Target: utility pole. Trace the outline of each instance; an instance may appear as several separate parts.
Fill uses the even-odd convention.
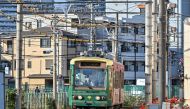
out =
[[[56,105],[57,103],[56,99],[57,97],[57,33],[56,29],[57,19],[56,21],[57,17],[54,13],[53,20],[53,30],[54,38],[53,36],[54,43],[54,47],[53,62],[53,99],[55,102]]]
[[[157,45],[158,43],[157,38],[158,40],[157,35],[157,0],[153,0],[152,10],[153,16],[152,22],[153,26],[152,29],[153,27],[152,33],[153,37],[152,44],[153,44],[152,51],[153,54],[152,59],[153,64],[152,69],[152,97],[155,98],[157,97],[156,93],[158,89],[157,86]]]
[[[159,74],[159,86],[160,84],[159,89],[160,89],[159,92],[159,100],[160,104],[158,105],[162,106],[162,102],[166,101],[165,100],[166,94],[166,88],[165,90],[166,82],[166,11],[165,0],[159,0],[159,55],[158,59],[159,63],[158,68],[159,66],[158,70]]]
[[[134,71],[135,75],[135,82],[137,85],[137,81],[136,83],[137,79],[137,65],[135,64],[137,64],[136,60],[137,62],[136,58],[137,48],[136,36],[138,33],[138,28],[136,27],[134,27],[134,35],[135,39],[134,50],[134,59],[135,57],[134,66],[135,68],[134,69],[135,73]]]
[[[145,102],[148,104],[152,104],[152,3],[146,3],[145,6],[145,26],[146,24],[145,29],[146,29],[145,32],[145,80],[146,78],[145,83]]]
[[[22,27],[23,15],[21,14],[22,12],[21,13],[22,9],[22,4],[17,4],[17,14],[16,29],[16,38],[17,36],[16,45],[16,91],[17,89],[16,98],[16,109],[21,109],[21,101],[22,91],[21,93],[22,89],[21,91],[22,77],[22,72],[21,68],[22,62]],[[23,2],[20,0],[19,0],[19,2]]]
[[[90,49],[88,50],[93,50],[94,49],[93,46],[94,48],[93,43],[93,28],[91,25],[90,31]],[[91,19],[89,20],[91,20],[91,24],[92,26],[93,18],[94,18],[93,13],[93,3],[91,3],[90,6],[91,10],[91,14],[90,15]]]
[[[118,16],[119,18],[119,13],[116,13],[116,18],[115,27],[115,31],[113,36],[112,45],[112,52],[114,57],[113,58],[114,61],[118,61],[118,28],[119,24],[118,26],[119,21]]]

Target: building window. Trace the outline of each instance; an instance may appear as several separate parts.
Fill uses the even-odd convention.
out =
[[[28,47],[32,46],[31,45],[31,39],[29,39],[28,42]]]
[[[28,61],[28,68],[32,68],[32,61]]]
[[[75,41],[68,40],[68,47],[75,47],[76,43]]]
[[[124,61],[124,65],[125,71],[133,71],[131,72],[135,71],[135,62],[133,61]]]
[[[8,54],[12,54],[13,52],[13,47],[12,49],[13,45],[11,40],[8,40],[7,43],[7,52]]]
[[[40,47],[43,48],[50,48],[51,46],[51,39],[49,38],[41,38],[40,41]]]
[[[72,25],[71,23],[71,28],[76,28],[76,24],[79,24],[79,20],[76,18],[72,19],[71,18]]]
[[[139,71],[144,72],[145,70],[145,62],[138,62],[138,67],[137,71]]]
[[[37,20],[37,28],[43,27],[42,26],[42,20]]]
[[[121,52],[131,52],[133,50],[133,46],[131,44],[127,43],[123,43],[121,46]]]
[[[145,8],[140,8],[140,12],[142,16],[145,12]]]
[[[140,44],[136,45],[138,46],[138,52],[140,53],[144,53],[145,52],[145,48],[144,44]]]
[[[3,61],[3,59],[0,63],[0,67],[2,70],[1,71],[7,75],[11,74],[10,73],[11,67],[11,62],[7,61]]]
[[[32,22],[25,22],[25,30],[33,29],[32,28]]]
[[[121,33],[128,33],[128,28],[126,24],[123,24],[123,27],[121,27]]]
[[[45,62],[45,69],[47,70],[51,69],[51,68],[53,64],[53,60],[51,59],[46,59]]]
[[[67,59],[67,70],[71,69],[70,68],[70,63],[71,59]]]
[[[138,34],[141,35],[145,35],[145,27],[140,28],[138,30]]]
[[[124,85],[135,85],[136,84],[136,80],[124,80]]]

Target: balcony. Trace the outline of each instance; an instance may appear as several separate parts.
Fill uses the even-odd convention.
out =
[[[123,60],[134,61],[135,59],[135,53],[133,52],[122,52],[121,54],[123,58]],[[136,53],[136,60],[143,61],[145,60],[145,53]]]
[[[1,23],[0,22],[0,26],[2,26],[6,25],[6,27],[9,26],[16,26],[16,23],[12,22],[14,23],[10,23],[5,22]]]
[[[124,79],[131,80],[135,80],[139,78],[142,78],[140,79],[145,78],[145,72],[143,71],[137,71],[136,74],[136,79],[135,76],[135,72],[133,71],[125,71],[124,74]]]
[[[119,36],[119,41],[131,42],[135,42],[135,35],[130,33],[120,33]],[[136,42],[143,43],[145,42],[145,35],[141,35],[137,34],[136,37]]]
[[[16,8],[9,8],[3,7],[5,8],[1,8],[1,9],[3,12],[7,11],[16,12]]]

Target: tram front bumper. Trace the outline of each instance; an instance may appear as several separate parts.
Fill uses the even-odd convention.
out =
[[[82,101],[78,100],[74,100],[72,104],[74,105],[72,106],[86,106],[99,107],[104,107],[109,106],[109,103],[106,101],[83,101],[85,100]]]

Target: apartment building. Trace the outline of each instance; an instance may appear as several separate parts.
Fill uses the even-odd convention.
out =
[[[124,18],[122,19],[122,23],[123,27],[121,27],[119,35],[119,40],[121,44],[121,56],[123,59],[123,63],[125,67],[125,74],[124,76],[125,80],[125,84],[129,84],[138,85],[137,82],[140,79],[145,79],[145,24],[144,15],[138,15],[134,16],[130,19],[129,17],[128,19]]]
[[[119,18],[119,24],[117,25],[120,25],[118,29],[118,60],[124,64],[125,68],[125,72],[124,76],[125,84],[136,85],[140,85],[136,83],[138,82],[136,81],[143,80],[145,83],[145,19],[144,15],[136,15],[131,18]],[[111,17],[98,17],[97,19],[96,17],[96,22],[106,22],[113,25],[116,23],[115,18]],[[107,35],[108,39],[112,39],[113,35],[115,35],[115,28],[112,26],[108,27],[107,26],[108,37]],[[107,46],[109,54],[113,54],[111,53],[112,49],[112,45],[111,41],[108,41],[107,42]]]
[[[16,4],[0,4],[0,12],[1,10],[0,19],[0,33],[5,33],[16,32],[16,23],[14,19],[10,19],[10,17],[15,18],[16,18],[16,14],[17,6]],[[23,6],[23,13],[24,11],[26,15],[27,12],[31,12],[29,10],[29,8],[31,8],[37,12],[53,12],[54,10],[54,4],[38,4],[40,5],[32,4],[28,5],[30,4]],[[24,0],[22,1],[38,2],[52,2],[55,0],[39,0],[41,1],[37,0]],[[14,2],[17,0],[0,0],[1,2],[8,3],[11,1],[15,1]]]
[[[52,79],[52,71],[51,71],[53,63],[53,52],[54,42],[53,44],[54,39],[52,30],[50,27],[43,27],[33,31],[24,31],[23,34],[22,61],[22,84],[29,84],[30,88],[36,87],[38,85],[39,87],[43,86],[44,87],[52,87],[53,80]],[[85,50],[86,44],[85,46],[85,42],[83,42],[82,37],[72,33],[61,30],[59,36],[58,46],[57,53],[60,55],[56,56],[60,58],[58,60],[59,70],[58,68],[59,73],[58,77],[68,77],[70,73],[69,72],[69,65],[70,59],[74,57],[79,56],[80,52],[81,51]],[[11,34],[13,35],[5,35],[8,37],[4,37],[1,44],[2,48],[2,55],[1,57],[4,69],[5,69],[6,77],[6,83],[10,86],[14,86],[15,82],[16,70],[16,65],[15,67],[16,62],[15,58],[17,49],[16,46],[16,39],[15,35]]]
[[[15,32],[16,30],[16,23],[13,19],[9,19],[8,17],[3,15],[3,14],[7,14],[5,15],[16,17],[16,5],[12,4],[0,4],[0,12],[1,10],[0,19],[0,33],[4,33]],[[7,3],[5,2],[9,2],[5,0],[1,0],[1,1]]]

